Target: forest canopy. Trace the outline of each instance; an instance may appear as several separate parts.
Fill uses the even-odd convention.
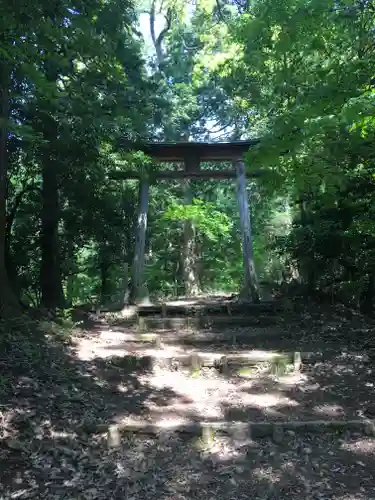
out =
[[[374,53],[375,3],[371,0],[285,0],[279,3],[272,0],[147,0],[133,3],[129,0],[33,2],[33,7],[21,0],[11,4],[1,0],[0,89],[0,273],[2,310],[20,303],[27,307],[64,308],[88,302],[102,304],[121,302],[134,257],[139,199],[138,180],[116,180],[114,173],[158,168],[140,151],[123,147],[126,143],[198,141],[228,142],[256,138],[260,141],[245,156],[247,173],[263,167],[266,174],[259,179],[248,178],[255,266],[260,280],[273,285],[295,281],[306,287],[306,293],[318,293],[372,310],[375,280],[375,148],[375,94]],[[235,181],[210,179],[150,183],[145,271],[147,289],[152,298],[204,291],[239,291],[244,274]],[[187,262],[193,276],[186,290]],[[214,168],[209,162],[201,168]]]

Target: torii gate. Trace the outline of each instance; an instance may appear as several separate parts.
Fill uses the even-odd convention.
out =
[[[142,151],[157,163],[178,163],[184,166],[179,170],[161,170],[151,173],[132,171],[115,173],[116,178],[126,179],[135,178],[140,180],[140,197],[135,250],[132,273],[132,300],[136,302],[141,296],[144,283],[145,250],[147,223],[150,178],[157,180],[194,179],[237,179],[237,197],[240,217],[244,270],[244,284],[241,296],[258,303],[260,298],[253,256],[251,220],[246,185],[246,175],[243,155],[253,146],[257,144],[258,140],[224,143],[210,143],[192,142],[170,143],[153,143],[134,146],[133,149]],[[231,162],[231,167],[224,170],[201,170],[201,162]],[[251,172],[251,177],[258,177],[263,171]]]

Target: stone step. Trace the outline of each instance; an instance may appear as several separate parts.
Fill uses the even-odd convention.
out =
[[[236,439],[248,439],[270,437],[277,443],[282,443],[286,433],[316,433],[349,431],[362,433],[368,436],[375,436],[375,421],[367,419],[339,420],[281,421],[250,421],[246,422],[238,421],[188,421],[181,419],[153,422],[142,420],[132,420],[128,419],[108,424],[87,422],[83,422],[76,432],[88,434],[98,434],[107,433],[108,447],[120,446],[121,442],[121,436],[125,434],[140,434],[156,436],[174,433],[200,438],[207,443],[213,440],[215,434],[228,435]]]

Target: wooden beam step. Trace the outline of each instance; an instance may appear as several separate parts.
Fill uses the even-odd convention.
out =
[[[265,314],[269,315],[271,314],[275,315],[285,310],[284,304],[276,301],[270,301],[257,304],[246,302],[226,302],[214,304],[160,304],[140,305],[136,306],[136,310],[139,316],[161,315],[166,317],[171,316],[176,316],[201,315],[205,316],[216,315],[227,315],[234,316],[238,315],[243,316],[253,316]]]
[[[181,344],[188,343],[206,344],[222,342],[224,345],[229,343],[234,345],[237,341],[245,342],[249,339],[261,337],[261,338],[279,336],[281,331],[277,328],[263,328],[254,330],[248,329],[240,331],[229,331],[213,332],[207,331],[199,332],[195,332],[188,329],[177,330],[160,328],[155,331],[146,332],[128,332],[127,328],[116,330],[122,326],[114,324],[112,328],[103,328],[99,336],[105,340],[115,340],[121,342],[158,343],[173,344]]]
[[[198,421],[193,422],[179,421],[161,421],[153,423],[148,421],[138,420],[129,420],[108,424],[84,422],[76,431],[87,434],[98,434],[107,433],[107,440],[110,447],[121,445],[121,436],[125,434],[131,434],[148,435],[156,437],[163,434],[171,434],[175,433],[192,437],[199,437],[206,442],[212,439],[216,434],[229,436],[240,439],[249,439],[271,437],[277,443],[282,442],[287,431],[300,434],[309,433],[341,432],[346,431],[359,432],[369,436],[375,436],[375,421],[367,419],[356,419],[352,420],[323,420],[301,421],[249,421],[245,422],[235,421]]]
[[[132,326],[137,325],[140,330],[144,330],[161,328],[166,329],[197,328],[211,328],[217,326],[266,326],[278,324],[282,320],[274,316],[241,316],[219,315],[217,316],[191,316],[177,317],[141,316],[125,319],[116,319],[111,324],[115,326]]]
[[[165,366],[176,367],[180,366],[185,367],[190,367],[198,369],[202,367],[240,366],[253,366],[262,363],[267,363],[278,364],[276,363],[291,364],[294,360],[294,353],[287,353],[283,354],[279,353],[256,351],[248,353],[233,353],[226,355],[219,353],[215,353],[195,352],[187,354],[177,353],[171,353],[161,350],[147,350],[136,356],[140,362],[149,360],[151,365],[155,366],[160,365]],[[121,357],[121,364],[126,360],[126,354]],[[134,358],[134,353],[128,356]]]

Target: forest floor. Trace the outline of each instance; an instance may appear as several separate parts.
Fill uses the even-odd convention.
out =
[[[0,499],[146,499],[179,500],[191,498],[251,499],[375,499],[375,439],[355,430],[313,433],[289,430],[277,441],[271,437],[215,435],[208,441],[184,434],[162,432],[157,435],[145,435],[133,432],[123,435],[118,446],[108,447],[107,432],[85,432],[83,424],[97,425],[118,422],[147,422],[167,426],[171,424],[195,422],[260,421],[364,420],[375,417],[375,370],[371,342],[374,326],[357,315],[346,316],[341,309],[317,310],[280,317],[276,325],[264,327],[222,327],[216,331],[158,331],[162,342],[156,346],[138,334],[134,327],[118,328],[98,324],[90,330],[75,328],[70,342],[48,341],[48,368],[41,373],[17,376],[11,391],[1,399]],[[223,372],[214,367],[194,368],[166,363],[192,352],[215,356],[251,356],[260,362]],[[303,364],[300,371],[270,370],[270,357],[301,351]],[[235,340],[235,345],[214,339],[224,334]]]

